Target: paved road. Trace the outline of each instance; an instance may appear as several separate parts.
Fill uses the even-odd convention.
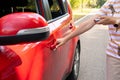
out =
[[[81,44],[81,55],[80,68],[80,72],[79,79],[77,80],[105,80],[105,62],[106,60],[105,55],[106,57],[105,52],[105,50],[107,45],[108,39],[108,34],[107,30],[108,30],[107,26],[99,25],[94,26],[91,30],[90,30],[85,33],[84,32],[81,36],[80,34]],[[76,25],[78,25],[81,20],[77,22]]]

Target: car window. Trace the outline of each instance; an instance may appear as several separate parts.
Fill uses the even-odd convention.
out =
[[[48,0],[51,13],[52,17],[52,19],[53,19],[62,15],[65,14],[65,11],[63,7],[62,0]]]
[[[16,12],[36,12],[36,9],[35,0],[0,0],[0,17],[4,16],[4,15]]]

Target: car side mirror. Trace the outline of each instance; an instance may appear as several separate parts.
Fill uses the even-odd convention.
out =
[[[23,43],[34,42],[44,40],[48,38],[49,37],[49,33],[50,33],[49,27],[46,20],[41,16],[38,14],[34,13],[30,13],[26,12],[28,13],[15,13],[7,15],[1,18],[0,19],[0,45],[9,45]]]

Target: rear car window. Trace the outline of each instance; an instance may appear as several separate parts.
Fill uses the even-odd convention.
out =
[[[1,17],[8,14],[16,12],[37,12],[36,9],[36,7],[35,0],[0,0],[0,17]]]

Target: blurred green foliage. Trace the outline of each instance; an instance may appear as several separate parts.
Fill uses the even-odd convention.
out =
[[[89,8],[87,7],[92,8],[99,8],[108,0],[70,0],[70,1],[72,8]]]

